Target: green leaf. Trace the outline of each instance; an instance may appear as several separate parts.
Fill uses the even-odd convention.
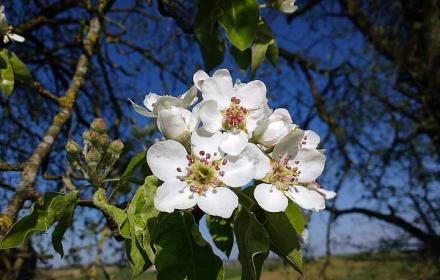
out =
[[[240,50],[233,46],[231,46],[229,50],[232,56],[237,64],[240,68],[242,70],[246,70],[250,64],[251,62],[251,50],[249,49],[243,50],[245,51],[240,51]]]
[[[159,219],[159,223],[156,230],[154,244],[157,253],[155,263],[159,280],[178,280],[182,279],[195,280],[218,280],[223,279],[224,274],[222,260],[214,254],[212,249],[208,243],[202,237],[192,215],[186,212],[173,212],[175,213],[161,215]]]
[[[220,0],[199,0],[196,2],[197,8],[197,13],[193,22],[194,33],[201,50],[206,69],[208,72],[220,64],[223,60],[225,48],[225,43],[220,34],[217,23],[218,14],[220,13],[218,5]]]
[[[222,1],[223,14],[220,16],[219,21],[226,32],[226,36],[233,45],[242,51],[249,47],[255,36],[256,31],[259,18],[259,6],[256,0],[230,0],[228,1]]]
[[[8,52],[7,50],[3,49],[0,53],[1,58],[3,59],[6,65],[6,67],[4,68],[0,68],[0,89],[6,97],[9,97],[14,87],[14,76],[13,69],[11,63],[9,59]]]
[[[137,239],[125,239],[125,243],[127,258],[129,262],[132,273],[133,278],[141,274],[152,265],[148,257]]]
[[[253,75],[258,67],[263,63],[265,57],[268,56],[269,49],[270,47],[270,61],[277,61],[277,53],[278,49],[270,28],[265,22],[266,21],[262,20],[258,22],[258,27],[255,38],[254,43],[252,46],[252,54],[251,71],[251,75]]]
[[[216,246],[229,258],[233,245],[234,239],[233,232],[230,219],[225,219],[220,217],[214,216],[206,215],[206,221],[208,229],[211,235]]]
[[[264,225],[270,237],[270,242],[271,250],[285,260],[296,270],[300,273],[302,273],[302,256],[300,244],[298,240],[298,235],[304,230],[304,219],[300,209],[296,204],[290,202],[284,213],[274,213],[266,212],[266,221]]]
[[[62,244],[62,239],[67,228],[71,225],[73,221],[73,217],[76,205],[77,197],[77,192],[72,192],[65,195],[65,204],[63,204],[64,209],[59,221],[54,230],[52,234],[52,244],[56,252],[62,257],[64,256],[64,252]]]
[[[126,211],[119,208],[113,205],[108,203],[105,195],[105,191],[103,188],[99,188],[93,195],[93,204],[100,209],[114,220],[118,226],[121,236],[125,238],[130,238],[130,231]]]
[[[15,79],[20,82],[26,84],[31,84],[34,80],[31,73],[28,69],[25,63],[22,62],[13,52],[9,52],[9,60],[13,69]]]
[[[275,68],[278,65],[279,49],[276,42],[274,40],[269,46],[266,53],[266,57]]]
[[[46,231],[57,221],[63,219],[76,204],[78,192],[75,191],[68,194],[49,192],[45,193],[42,204],[33,203],[29,214],[17,221],[0,241],[0,249],[4,249],[16,247],[22,244],[28,238],[35,233]],[[56,243],[60,242],[54,245],[55,249],[58,251],[61,241],[61,237],[56,237]],[[61,234],[61,231],[64,226],[62,225],[58,231],[57,235]]]
[[[136,240],[151,262],[154,262],[155,256],[155,252],[151,246],[152,236],[154,236],[154,232],[157,222],[157,217],[159,213],[154,206],[154,196],[158,186],[160,185],[160,180],[153,176],[149,176],[145,179],[145,183],[137,189],[133,197],[127,210],[127,214],[130,224],[130,230],[132,238]]]
[[[257,219],[254,213],[245,207],[240,205],[234,220],[234,231],[239,251],[239,255],[238,258],[242,266],[242,275],[241,279],[244,280],[250,279],[255,280],[260,279],[263,264],[269,253],[269,236],[265,228]]]

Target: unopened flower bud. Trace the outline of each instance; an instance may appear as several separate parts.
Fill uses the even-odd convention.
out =
[[[77,155],[81,152],[81,148],[80,145],[73,140],[71,139],[69,139],[66,144],[65,148],[68,154],[73,155]]]
[[[99,134],[96,132],[92,130],[87,130],[89,131],[85,131],[82,136],[84,143],[94,143],[98,142],[99,138]]]
[[[121,154],[124,148],[124,144],[123,143],[121,140],[117,139],[117,140],[112,141],[108,149],[108,151],[109,153],[118,155]]]
[[[107,148],[110,142],[110,140],[107,134],[103,134],[99,136],[99,138],[98,142],[100,146],[101,147],[105,149],[106,148]]]
[[[100,134],[104,133],[106,130],[106,126],[104,120],[101,118],[95,118],[92,122],[90,126],[91,130],[92,130]]]
[[[87,152],[87,153],[85,157],[86,162],[89,166],[93,167],[97,166],[97,165],[101,159],[101,155],[97,149],[93,148]]]

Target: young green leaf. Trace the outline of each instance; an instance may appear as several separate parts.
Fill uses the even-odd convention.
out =
[[[233,45],[242,51],[249,47],[255,36],[256,31],[259,18],[259,6],[256,0],[230,0],[221,2],[223,12],[219,19],[220,23],[226,32],[226,36]]]
[[[214,242],[218,249],[219,249],[229,258],[233,245],[234,240],[233,231],[231,224],[231,220],[215,216],[206,215],[206,221],[208,229],[212,237]]]
[[[125,238],[130,238],[130,230],[126,211],[108,203],[106,198],[104,189],[100,188],[94,193],[93,198],[93,204],[100,209],[114,220],[118,226],[121,236]]]
[[[9,97],[14,87],[14,75],[12,66],[8,55],[8,51],[4,49],[0,52],[0,56],[6,64],[4,68],[0,68],[0,89],[6,97]]]
[[[133,197],[127,210],[127,214],[130,225],[130,232],[132,236],[132,239],[136,239],[142,249],[150,260],[154,263],[155,253],[151,246],[151,241],[156,225],[159,212],[154,207],[154,196],[157,188],[160,184],[160,182],[155,176],[149,176],[145,179],[145,183],[137,189]]]
[[[239,255],[238,258],[242,266],[242,280],[256,280],[260,279],[263,264],[269,253],[269,236],[265,228],[257,219],[254,213],[250,211],[247,207],[240,205],[238,210],[236,213],[233,227],[239,251]]]
[[[52,244],[56,252],[62,257],[64,256],[64,252],[62,244],[62,239],[67,228],[71,225],[73,221],[73,217],[76,206],[77,192],[72,192],[65,195],[66,201],[67,202],[64,206],[63,212],[59,219],[59,221],[56,226],[52,234]]]
[[[138,241],[139,240],[132,238],[134,239],[125,239],[125,245],[128,262],[129,262],[132,273],[133,278],[141,274],[152,265],[152,264],[142,247]]]
[[[15,80],[22,83],[26,84],[30,84],[34,81],[31,73],[28,69],[25,63],[20,60],[13,52],[8,52],[9,58],[9,60],[13,69]]]
[[[47,231],[54,223],[64,218],[75,206],[78,193],[76,191],[66,194],[51,192],[45,193],[42,204],[34,203],[31,208],[30,213],[17,221],[0,241],[0,249],[4,249],[16,247],[22,244],[28,238],[35,233]],[[60,236],[62,229],[67,227],[67,225],[61,225],[57,235]],[[61,241],[61,237],[56,236],[56,243]],[[58,252],[60,244],[55,244],[55,248]]]
[[[241,70],[246,70],[249,66],[251,62],[251,50],[249,49],[247,49],[243,51],[241,51],[232,45],[229,50],[231,52],[230,53]]]
[[[204,240],[200,233],[192,215],[186,212],[175,212],[160,216],[155,236],[154,245],[157,251],[155,263],[158,274],[158,279],[165,280],[185,279],[192,280],[212,280],[223,279],[223,265],[221,259],[213,253],[213,251],[209,244]]]
[[[270,28],[264,20],[259,21],[255,38],[254,43],[252,46],[252,56],[251,71],[251,75],[253,75],[258,67],[263,63],[265,57],[268,56],[268,52],[270,51],[270,58],[271,62],[276,61],[277,57],[277,50],[276,43],[274,39]]]
[[[300,273],[302,273],[302,256],[300,244],[298,240],[298,237],[304,229],[304,224],[303,215],[300,209],[296,204],[290,202],[284,213],[274,213],[266,212],[266,221],[264,225],[270,237],[270,242],[271,250],[285,260],[296,270]]]
[[[225,48],[225,43],[220,34],[217,23],[217,19],[219,12],[219,0],[199,0],[196,2],[197,12],[193,23],[194,33],[201,50],[206,69],[208,72],[220,64],[223,60]]]

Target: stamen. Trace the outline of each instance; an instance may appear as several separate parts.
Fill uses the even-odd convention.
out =
[[[222,164],[222,165],[226,165],[227,163],[227,159],[223,159]]]
[[[182,171],[181,167],[177,167],[176,169],[178,172],[182,172]]]
[[[225,172],[224,171],[220,171],[219,174],[219,175],[223,177],[225,174]]]

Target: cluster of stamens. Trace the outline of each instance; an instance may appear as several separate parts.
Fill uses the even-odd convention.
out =
[[[186,158],[188,162],[186,167],[177,167],[177,171],[182,174],[186,169],[186,174],[177,177],[183,182],[187,182],[189,188],[191,192],[196,193],[200,195],[205,193],[210,187],[214,188],[223,184],[219,179],[219,175],[221,177],[225,175],[225,171],[221,170],[220,165],[227,165],[227,159],[216,160],[210,161],[212,157],[217,156],[217,153],[211,154],[204,151],[200,151],[198,156],[191,155],[187,155]]]
[[[226,109],[222,111],[223,117],[223,125],[224,129],[227,129],[236,128],[244,130],[245,128],[245,120],[248,113],[247,109],[239,105],[241,100],[235,97],[231,97],[231,106]]]
[[[267,183],[270,183],[274,185],[281,191],[287,191],[292,184],[297,183],[298,177],[301,172],[297,167],[293,166],[289,162],[293,159],[289,156],[282,156],[281,154],[278,160],[272,160],[271,164],[272,166],[272,172],[265,176],[262,180]],[[293,164],[298,165],[300,161],[294,161]]]

